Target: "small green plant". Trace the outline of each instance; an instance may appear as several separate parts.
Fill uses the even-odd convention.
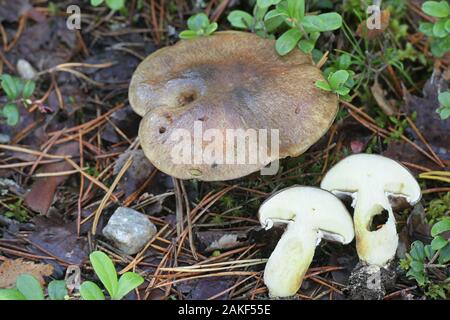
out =
[[[17,103],[22,102],[26,108],[32,103],[29,99],[33,93],[35,89],[35,82],[31,80],[25,82],[21,79],[17,77],[13,77],[8,74],[3,74],[0,78],[1,80],[0,85],[2,89],[6,95],[8,101],[0,111],[0,115],[6,119],[6,123],[10,126],[15,126],[19,122],[20,116],[19,109]]]
[[[95,7],[99,6],[104,2],[106,3],[107,7],[114,11],[116,11],[121,10],[125,8],[125,0],[90,0],[91,5]]]
[[[420,241],[416,241],[412,243],[410,252],[406,254],[406,259],[401,260],[400,265],[403,269],[408,271],[407,276],[412,279],[416,280],[419,286],[425,289],[426,294],[433,298],[442,297],[440,298],[446,299],[446,295],[450,292],[450,277],[444,280],[439,282],[432,279],[430,275],[432,274],[432,269],[440,268],[444,269],[447,268],[450,260],[450,241],[446,239],[441,235],[445,232],[450,231],[450,218],[446,218],[434,224],[431,230],[431,235],[434,237],[430,245],[425,245]]]
[[[439,114],[441,119],[444,120],[448,119],[450,116],[450,91],[446,91],[448,92],[443,92],[439,94],[438,98],[440,105],[440,107],[436,110]],[[450,40],[450,35],[449,38]]]
[[[0,289],[0,300],[45,300],[44,291],[41,286],[38,280],[33,276],[29,274],[20,274],[16,280],[16,284],[15,288],[7,289]],[[65,281],[61,280],[52,280],[49,284],[47,291],[48,291],[48,298],[51,300],[65,300],[68,296],[68,292],[66,286]]]
[[[349,100],[351,99],[349,95],[350,91],[354,84],[352,77],[350,75],[350,71],[344,70],[338,70],[334,72],[331,70],[327,76],[327,80],[320,80],[316,81],[315,86],[323,90],[328,91],[335,93],[341,97],[345,100]]]
[[[428,15],[436,18],[436,23],[420,23],[420,31],[431,39],[431,51],[434,56],[441,58],[448,52],[450,52],[450,6],[448,1],[425,1],[422,6],[422,11]]]
[[[8,205],[8,209],[4,214],[5,216],[9,218],[13,218],[20,222],[24,222],[28,221],[30,217],[28,213],[22,204],[23,200],[24,199],[19,199],[16,203],[10,204]]]
[[[297,47],[305,53],[311,53],[315,47],[315,45],[322,32],[337,30],[342,26],[342,18],[339,14],[334,12],[315,15],[309,15],[305,14],[305,0],[257,0],[252,16],[244,11],[236,10],[231,12],[228,16],[228,20],[234,28],[249,30],[259,35],[267,37],[271,37],[279,28],[284,27],[284,31],[276,41],[276,50],[279,55],[284,56],[293,50]]]
[[[442,198],[434,199],[430,202],[427,209],[426,210],[426,218],[429,224],[432,225],[437,222],[450,217],[450,192],[447,192]]]
[[[100,251],[96,251],[89,254],[90,261],[96,274],[109,294],[112,300],[120,300],[131,291],[136,288],[144,282],[143,277],[133,272],[125,272],[119,280],[112,260],[104,253]],[[106,300],[103,292],[98,285],[90,281],[86,281],[81,284],[80,290],[81,297],[85,300]]]
[[[212,34],[217,30],[218,26],[217,22],[210,23],[208,16],[204,13],[199,13],[192,16],[188,19],[187,24],[189,30],[185,30],[180,33],[179,36],[182,39],[192,39],[200,37],[208,36]]]

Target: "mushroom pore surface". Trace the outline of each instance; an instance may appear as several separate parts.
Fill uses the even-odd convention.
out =
[[[212,36],[180,41],[175,45],[161,49],[150,55],[139,65],[132,78],[129,90],[130,103],[135,112],[142,116],[139,133],[140,141],[145,154],[158,169],[177,178],[186,179],[196,178],[205,181],[235,179],[249,174],[280,158],[300,155],[327,131],[335,117],[338,105],[336,95],[315,87],[315,81],[324,79],[320,70],[312,64],[310,57],[297,50],[283,57],[277,55],[273,41],[246,32],[218,32]],[[268,149],[265,156],[260,155],[256,163],[233,164],[225,161],[226,151],[226,130],[249,130],[279,130],[279,153],[273,157],[269,137]],[[184,129],[194,140],[194,123],[201,124],[202,131],[215,128],[224,139],[201,140],[202,152],[208,146],[214,150],[223,150],[224,157],[223,162],[214,163],[206,161],[187,163],[177,163],[173,158],[174,147],[182,140],[174,138],[177,129]],[[242,151],[233,146],[232,150],[237,154]]]

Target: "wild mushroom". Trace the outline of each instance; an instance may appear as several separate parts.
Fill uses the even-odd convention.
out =
[[[192,40],[181,40],[175,45],[161,49],[150,55],[139,65],[132,78],[129,90],[130,103],[135,112],[142,116],[139,133],[141,145],[147,157],[161,171],[180,179],[225,180],[238,178],[259,170],[268,164],[281,158],[300,155],[321,137],[329,128],[335,117],[338,107],[337,95],[316,88],[315,81],[324,79],[321,71],[313,65],[310,57],[297,50],[283,57],[276,54],[274,42],[246,32],[218,32],[213,35]],[[227,130],[241,130],[245,142],[252,143],[248,133],[249,129],[259,132],[259,130],[278,130],[280,146],[267,144],[267,152],[259,152],[257,161],[247,161],[238,164],[236,158],[243,153],[236,144],[227,144]],[[203,133],[210,129],[215,129],[221,137],[204,137],[197,146],[189,138],[182,144],[183,132],[193,137],[199,122]],[[174,161],[173,155],[178,149],[192,151],[192,155],[181,159],[193,161]],[[224,159],[207,159],[208,150],[223,151]],[[258,136],[255,145],[249,147],[260,151],[264,149],[264,139]],[[248,156],[255,154],[249,151]]]
[[[261,224],[268,229],[275,223],[287,223],[287,227],[266,265],[264,273],[264,282],[269,290],[269,295],[273,297],[287,297],[295,294],[300,287],[304,276],[313,258],[316,247],[322,238],[339,242],[345,244],[351,242],[354,237],[353,225],[351,217],[342,202],[335,196],[329,192],[318,188],[301,186],[295,186],[281,191],[273,195],[264,202],[259,210],[259,219]]]
[[[391,159],[379,155],[367,154],[355,154],[347,157],[335,165],[325,176],[321,184],[321,188],[328,190],[337,195],[350,195],[353,199],[352,205],[355,209],[354,220],[357,252],[360,259],[368,264],[383,267],[395,256],[398,244],[398,237],[395,223],[395,219],[389,197],[402,197],[411,205],[417,203],[421,197],[420,187],[411,173],[399,163]],[[371,227],[375,216],[383,214],[387,216],[387,220],[382,226],[375,230]]]

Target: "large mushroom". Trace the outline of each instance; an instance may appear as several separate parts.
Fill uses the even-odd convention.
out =
[[[349,195],[353,198],[355,235],[358,255],[362,261],[369,265],[384,267],[394,258],[398,244],[398,238],[393,210],[389,198],[401,197],[412,205],[418,202],[421,197],[421,189],[414,177],[404,166],[393,160],[379,155],[369,154],[357,154],[346,157],[329,170],[322,181],[321,188],[328,190],[337,195]],[[387,221],[379,228],[373,231],[371,227],[374,217],[383,213],[387,214]]]
[[[285,297],[294,295],[300,287],[306,272],[313,258],[316,247],[322,238],[346,244],[351,242],[354,237],[353,223],[350,215],[341,201],[330,192],[315,187],[295,186],[281,191],[273,195],[264,202],[259,210],[259,221],[267,229],[272,227],[274,223],[286,223],[287,227],[266,265],[264,273],[264,282],[268,288],[270,297]]]
[[[139,65],[132,78],[129,90],[130,103],[135,112],[142,116],[139,133],[140,141],[145,154],[158,169],[177,178],[186,179],[195,178],[208,181],[235,179],[259,170],[268,164],[281,158],[300,155],[320,138],[328,130],[334,119],[338,108],[338,100],[335,94],[321,90],[315,86],[315,81],[324,79],[320,70],[313,65],[310,57],[297,50],[281,58],[276,52],[274,42],[250,33],[234,32],[218,32],[211,36],[190,40],[181,40],[175,45],[161,49],[150,55]],[[259,150],[258,159],[241,163],[235,159],[243,154],[237,143],[229,144],[227,138],[227,130],[239,130],[247,147],[247,158]],[[200,143],[194,142],[197,128],[203,133],[210,129],[216,130],[214,136],[202,137]],[[278,130],[279,146],[270,139],[271,130]],[[257,135],[253,141],[249,128],[255,132],[269,130],[265,137]],[[217,150],[223,151],[223,158],[217,155]],[[174,155],[184,154],[174,161]],[[186,154],[187,149],[193,154]]]

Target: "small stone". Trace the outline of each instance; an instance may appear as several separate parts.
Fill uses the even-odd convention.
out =
[[[118,207],[103,230],[103,235],[108,239],[112,241],[117,248],[128,255],[132,255],[140,251],[157,232],[156,226],[150,221],[146,215],[132,209],[125,207]]]
[[[0,144],[9,144],[11,140],[11,137],[10,136],[6,134],[0,133]]]
[[[36,70],[33,67],[29,62],[23,59],[19,59],[16,66],[17,68],[18,74],[19,72],[20,77],[26,80],[31,80],[35,78],[37,74]]]

